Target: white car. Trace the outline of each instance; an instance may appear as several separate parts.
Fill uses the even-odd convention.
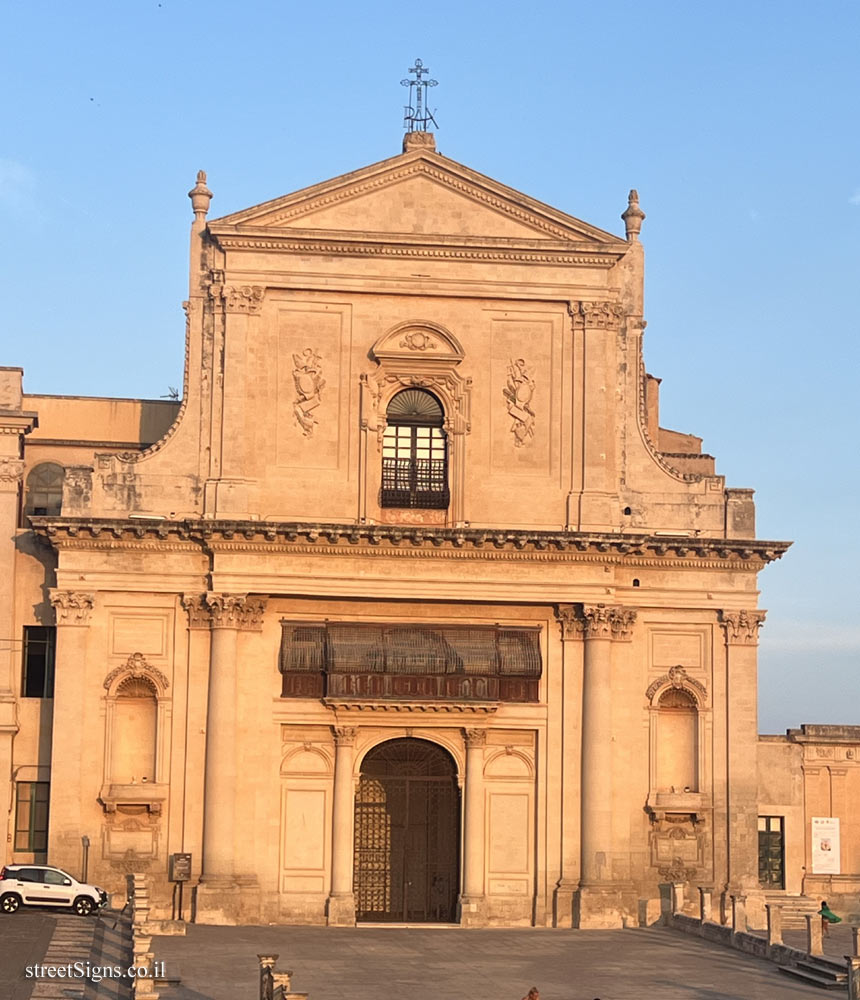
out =
[[[15,913],[21,905],[68,907],[83,917],[108,904],[107,893],[98,887],[79,882],[62,869],[34,864],[14,864],[0,868],[0,911],[7,914]]]

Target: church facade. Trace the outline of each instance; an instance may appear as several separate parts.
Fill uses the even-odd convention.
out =
[[[756,661],[759,626],[757,574],[788,545],[756,538],[752,490],[727,487],[698,438],[659,427],[658,385],[644,369],[642,210],[631,191],[620,237],[561,213],[437,153],[432,133],[413,132],[398,156],[244,211],[211,220],[205,174],[194,188],[182,403],[22,395],[20,369],[0,371],[4,527],[1,615],[13,642],[0,691],[0,774],[9,775],[7,860],[45,860],[79,874],[85,837],[89,878],[118,892],[128,870],[154,875],[156,913],[170,916],[169,856],[189,853],[194,920],[219,923],[386,921],[608,927],[651,919],[665,881],[687,881],[749,896],[752,915],[761,896]],[[797,790],[771,783],[772,796],[798,806]],[[795,751],[769,747],[774,768]]]

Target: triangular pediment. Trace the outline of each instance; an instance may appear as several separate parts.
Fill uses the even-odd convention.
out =
[[[215,232],[248,228],[290,231],[446,237],[482,238],[505,241],[553,241],[605,249],[626,247],[626,241],[535,200],[436,153],[423,151],[402,155],[211,222],[209,227]]]

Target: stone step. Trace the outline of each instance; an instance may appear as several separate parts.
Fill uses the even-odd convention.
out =
[[[828,959],[823,957],[810,957],[794,966],[780,966],[779,971],[783,973],[803,980],[823,989],[845,989],[847,982],[847,969],[835,960]]]

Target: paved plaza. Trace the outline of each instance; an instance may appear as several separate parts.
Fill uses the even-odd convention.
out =
[[[164,1000],[256,1000],[258,993],[258,953],[279,953],[278,969],[294,971],[292,989],[308,993],[312,1000],[522,1000],[531,985],[539,986],[542,1000],[777,1000],[798,1000],[822,995],[821,991],[796,982],[778,972],[775,965],[671,931],[656,928],[618,931],[516,930],[464,930],[457,928],[360,927],[356,928],[276,927],[212,927],[191,925],[187,937],[157,937],[152,940],[156,958],[165,962],[167,975],[181,974],[182,985],[161,991]]]

